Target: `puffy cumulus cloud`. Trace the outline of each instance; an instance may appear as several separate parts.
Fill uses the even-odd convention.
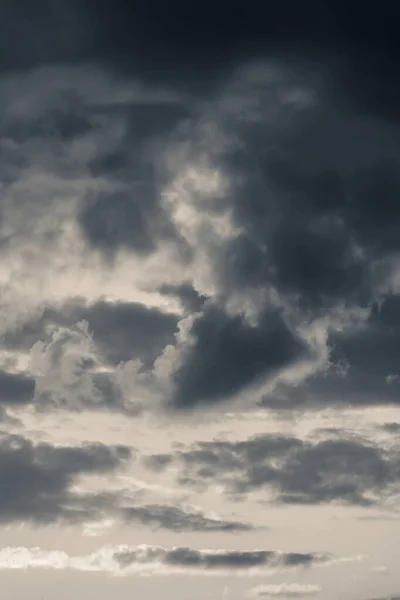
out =
[[[164,548],[160,546],[121,546],[101,548],[92,554],[84,556],[71,556],[61,551],[43,550],[39,548],[7,547],[0,550],[0,570],[33,568],[44,569],[73,569],[73,570],[110,573],[114,575],[125,576],[135,573],[157,575],[181,574],[194,575],[199,573],[217,575],[246,575],[250,576],[273,569],[289,567],[309,567],[321,564],[328,564],[331,556],[323,554],[294,554],[275,551],[261,551],[196,550],[184,547]]]
[[[107,374],[101,372],[96,375],[96,367],[101,367],[88,327],[87,322],[83,321],[71,327],[59,327],[54,330],[49,340],[36,342],[31,350],[31,369],[35,379],[35,401],[38,406],[49,404],[56,406],[62,406],[78,410],[85,406],[89,408],[97,404],[101,406],[120,401],[118,389],[111,377],[106,380]]]
[[[101,444],[87,444],[79,447],[54,446],[44,443],[35,444],[20,436],[2,433],[0,440],[1,474],[2,484],[0,494],[0,519],[2,523],[18,522],[27,522],[39,525],[55,524],[60,522],[69,523],[77,523],[99,519],[110,500],[107,492],[103,493],[81,494],[72,489],[78,477],[84,475],[103,475],[111,473],[122,467],[131,454],[130,449],[124,446],[109,447]]]
[[[390,505],[396,497],[400,473],[398,467],[398,450],[396,446],[380,447],[366,440],[343,436],[315,441],[269,434],[235,442],[222,441],[200,442],[174,453],[149,457],[146,462],[148,468],[158,470],[167,469],[171,465],[178,468],[178,477],[183,484],[202,489],[218,485],[228,494],[238,498],[255,491],[262,492],[270,502],[281,504],[318,504],[333,503],[359,506]]]
[[[132,360],[138,359],[148,366],[152,363],[166,346],[174,341],[174,335],[177,331],[178,315],[164,311],[135,302],[122,302],[100,299],[92,304],[79,297],[69,299],[60,305],[44,307],[41,315],[24,322],[19,328],[6,332],[2,339],[3,347],[9,350],[27,351],[31,349],[37,341],[47,341],[57,327],[70,328],[83,321],[87,323],[94,345],[107,363],[113,365]]]
[[[316,595],[323,590],[318,585],[293,583],[282,583],[280,584],[262,585],[254,587],[248,592],[248,596],[254,598],[272,598],[276,597],[291,598],[298,598]]]
[[[153,410],[160,401],[161,392],[154,381],[153,373],[146,369],[140,360],[127,360],[118,364],[108,364],[95,342],[87,321],[82,321],[70,326],[55,326],[48,331],[44,340],[41,339],[33,345],[29,353],[29,372],[35,383],[34,406],[39,411],[55,408],[76,411],[88,410],[119,411],[131,416],[140,414],[143,410]],[[116,330],[110,331],[108,322],[102,328],[105,334],[116,335]],[[112,352],[113,347],[121,352],[123,347],[114,346],[110,337],[108,350]],[[146,342],[152,344],[149,338]]]

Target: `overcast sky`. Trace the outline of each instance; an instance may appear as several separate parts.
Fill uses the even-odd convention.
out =
[[[0,588],[5,600],[135,599],[222,600],[309,598],[317,600],[400,599],[400,98],[398,22],[385,1],[371,8],[355,2],[283,0],[275,6],[255,0],[243,2],[156,0],[3,0],[0,9]]]

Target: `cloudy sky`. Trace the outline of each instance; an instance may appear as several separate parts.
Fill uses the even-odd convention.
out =
[[[396,20],[383,1],[378,10],[352,3],[282,1],[276,8],[251,0],[242,3],[120,0],[3,0],[0,9],[0,584],[4,600],[130,599],[231,600],[282,598],[365,600],[400,598],[400,81],[396,72],[400,56]]]

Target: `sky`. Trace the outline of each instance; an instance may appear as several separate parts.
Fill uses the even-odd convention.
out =
[[[136,599],[223,600],[313,598],[317,600],[399,600],[400,593],[400,82],[397,73],[400,51],[396,15],[390,5],[286,0],[279,3],[159,0],[4,0],[0,8],[0,584],[4,600]]]

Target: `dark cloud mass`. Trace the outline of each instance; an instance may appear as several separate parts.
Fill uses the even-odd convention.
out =
[[[396,295],[395,275],[400,239],[399,213],[400,167],[398,110],[399,84],[394,69],[400,55],[389,15],[384,18],[365,6],[361,15],[354,3],[312,2],[265,6],[254,1],[228,10],[224,2],[189,3],[81,1],[38,2],[34,8],[25,0],[2,3],[0,18],[7,32],[0,42],[0,70],[4,77],[5,119],[0,129],[3,154],[0,173],[7,190],[27,174],[47,143],[53,148],[47,153],[58,160],[56,172],[70,182],[82,165],[81,181],[93,178],[91,185],[82,184],[74,218],[90,254],[94,251],[110,269],[125,251],[144,262],[174,250],[174,258],[184,273],[182,281],[167,276],[155,286],[164,296],[177,297],[187,315],[199,312],[171,374],[173,407],[180,409],[209,404],[234,396],[304,360],[315,360],[315,377],[296,389],[296,404],[321,405],[328,396],[347,403],[397,402],[396,336],[369,320],[363,330],[343,326],[349,311],[369,310],[389,293]],[[16,335],[6,334],[3,345],[16,348],[44,338],[46,325],[87,321],[96,345],[109,366],[137,358],[149,369],[167,346],[175,344],[179,318],[127,302],[113,303],[100,299],[91,305],[67,302],[58,309],[47,308],[37,323],[25,322]],[[188,201],[182,199],[191,187],[178,178],[206,156],[206,163],[228,179],[227,189],[210,203],[189,199],[196,208],[196,218],[185,213]],[[211,240],[206,228],[186,235],[181,220],[220,217],[222,213],[230,217],[237,234]],[[5,375],[3,396],[25,403],[30,396],[31,380]],[[322,367],[322,341],[318,351],[304,340],[305,325],[313,328],[318,318],[324,321],[327,359]],[[252,303],[257,295],[258,325],[250,325],[244,311],[227,312],[227,298]],[[7,230],[9,206],[19,205],[12,196],[1,208],[4,248],[12,248],[16,236]],[[214,297],[209,300],[196,259],[203,253],[210,267]],[[342,379],[327,368],[340,355],[349,371]],[[166,193],[179,188],[181,207],[172,211]],[[273,293],[282,312],[274,312],[266,301]],[[276,396],[263,399],[264,406],[280,407]],[[289,390],[284,407],[294,406]],[[65,78],[55,77],[58,69],[67,69]],[[384,349],[374,362],[374,347]],[[28,100],[12,103],[13,94]],[[45,243],[59,236],[52,231]],[[340,310],[343,322],[333,321]],[[99,386],[108,386],[100,376]]]
[[[174,403],[182,408],[192,406],[199,402],[209,402],[226,398],[248,386],[284,367],[289,365],[307,352],[306,345],[292,334],[279,313],[270,312],[262,316],[257,326],[250,325],[240,316],[229,316],[216,307],[209,305],[194,323],[191,332],[194,342],[174,376],[176,387]]]
[[[102,600],[104,575],[132,576],[136,590],[150,600],[161,595],[157,577],[165,575],[162,597],[235,598],[246,593],[243,577],[260,577],[260,585],[247,591],[249,597],[347,596],[384,596],[396,578],[394,550],[398,542],[400,473],[400,46],[397,3],[330,0],[230,1],[218,0],[2,0],[0,8],[0,426],[0,570],[41,568],[44,588],[49,569],[67,570],[71,589]],[[27,580],[6,576],[4,597],[20,597]],[[332,578],[319,568],[316,582],[309,581],[315,567],[333,565]],[[196,588],[188,588],[190,576],[196,577]],[[15,537],[21,547],[6,546]],[[24,543],[35,536],[35,548]]]
[[[0,470],[2,483],[0,493],[0,520],[4,523],[21,521],[47,525],[62,522],[78,523],[99,518],[107,505],[107,494],[78,494],[71,489],[77,477],[83,475],[110,473],[123,465],[131,453],[129,448],[122,446],[108,447],[101,444],[90,444],[79,447],[57,447],[44,443],[35,444],[17,435],[9,435],[2,433],[0,441]]]
[[[184,484],[198,486],[212,486],[216,483],[222,485],[227,493],[235,495],[245,494],[257,490],[269,491],[274,502],[286,504],[320,504],[334,502],[347,505],[371,506],[383,502],[394,493],[399,481],[398,454],[397,449],[387,452],[374,445],[351,439],[328,439],[314,443],[291,437],[264,435],[241,442],[205,442],[173,455],[171,460],[177,461],[181,469],[180,479]],[[168,461],[154,458],[147,463],[151,467],[152,463],[168,465]]]
[[[122,514],[125,521],[130,524],[138,523],[148,526],[158,528],[162,528],[176,532],[183,532],[187,531],[200,532],[227,532],[236,533],[247,531],[253,529],[251,525],[244,523],[226,520],[220,520],[208,517],[200,513],[185,511],[178,507],[174,506],[152,505],[147,505],[143,506],[134,506],[123,509]]]
[[[398,296],[388,295],[381,303],[373,305],[369,318],[358,326],[352,326],[331,334],[328,341],[332,349],[331,358],[333,365],[341,366],[341,369],[332,368],[330,372],[312,377],[293,392],[289,391],[282,400],[273,395],[263,398],[263,405],[267,407],[287,409],[310,407],[337,406],[363,406],[381,404],[398,405],[400,397],[399,362],[400,355],[399,336],[400,313]]]
[[[80,61],[98,59],[138,73],[143,77],[192,82],[199,86],[207,80],[203,73],[215,78],[234,63],[279,51],[296,51],[309,56],[334,53],[351,57],[349,72],[357,62],[357,81],[352,81],[347,70],[343,78],[358,102],[366,108],[390,112],[395,110],[395,99],[390,100],[389,88],[393,81],[387,81],[379,72],[383,65],[393,68],[397,55],[397,39],[390,6],[385,2],[386,10],[379,11],[364,6],[361,15],[355,2],[349,2],[344,8],[340,3],[328,1],[322,4],[315,1],[303,5],[290,1],[265,7],[254,0],[228,12],[225,2],[208,0],[200,5],[189,5],[181,0],[173,0],[168,6],[157,0],[146,4],[135,2],[128,5],[122,0],[112,3],[107,0],[64,1],[54,2],[42,0],[33,6],[26,0],[20,0],[16,3],[4,2],[1,11],[1,21],[8,24],[7,33],[2,41],[1,67],[5,69],[32,67],[45,61],[59,62]],[[23,42],[18,45],[11,43],[16,37]],[[378,93],[378,83],[382,85],[382,97]]]
[[[274,551],[258,550],[260,551],[198,550],[186,547],[179,547],[168,550],[158,547],[146,547],[139,556],[136,550],[116,552],[114,558],[121,568],[128,568],[138,562],[150,562],[155,561],[172,568],[201,571],[244,571],[252,569],[267,569],[279,566],[290,567],[312,566],[314,564],[323,563],[329,560],[329,555],[306,553],[281,553]]]
[[[22,374],[21,375],[0,371],[0,403],[5,404],[16,405],[28,403],[33,400],[35,384],[33,379]]]
[[[174,236],[174,230],[167,217],[159,206],[157,196],[158,192],[153,183],[133,181],[128,189],[110,194],[102,194],[92,199],[89,199],[80,216],[80,223],[91,245],[108,253],[112,253],[121,248],[130,248],[143,256],[155,251],[157,240]]]
[[[154,308],[150,308],[139,303],[117,302],[99,300],[93,304],[89,304],[82,298],[73,298],[59,307],[48,307],[44,309],[40,318],[25,323],[17,330],[4,334],[2,342],[6,348],[23,350],[30,349],[39,340],[46,340],[56,326],[70,327],[81,321],[86,321],[93,336],[95,343],[108,362],[115,364],[138,358],[142,360],[145,365],[150,365],[166,345],[173,342],[177,327],[177,317]],[[7,380],[12,394],[11,388],[16,390],[29,387],[29,380],[8,376]]]

